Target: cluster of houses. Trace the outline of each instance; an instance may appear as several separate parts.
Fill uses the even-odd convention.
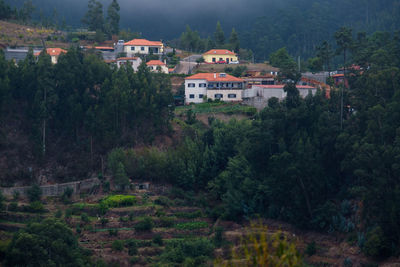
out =
[[[248,71],[245,77],[240,78],[224,73],[198,73],[185,78],[184,86],[185,86],[184,104],[201,103],[211,100],[219,100],[229,102],[242,102],[262,108],[267,104],[269,98],[275,97],[281,100],[286,97],[283,84],[276,83],[277,69],[268,73],[259,73]],[[125,65],[130,65],[135,73],[147,55],[158,55],[160,59],[165,52],[165,48],[163,43],[159,41],[151,41],[144,39],[134,39],[127,42],[119,41],[115,47],[90,47],[93,49],[99,50],[108,55],[114,55],[115,58],[105,59],[108,64],[114,64],[119,68]],[[202,54],[205,64],[238,64],[239,62],[237,53],[224,49],[213,49]],[[151,72],[171,73],[171,69],[168,69],[166,61],[156,60],[149,60],[146,64]],[[310,86],[304,82],[296,86],[302,97],[316,93],[316,86]],[[51,57],[52,62],[56,65],[59,55],[67,52],[59,48],[48,48],[47,52]],[[115,57],[116,53],[121,54],[121,51],[125,57]],[[41,52],[35,54],[37,57]]]

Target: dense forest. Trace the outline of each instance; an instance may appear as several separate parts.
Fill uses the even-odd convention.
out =
[[[198,191],[206,197],[197,204],[208,208],[209,216],[239,221],[257,216],[285,220],[304,228],[331,232],[348,233],[358,244],[366,255],[381,257],[398,254],[400,237],[398,221],[400,216],[399,201],[400,105],[400,37],[398,33],[393,37],[387,33],[378,33],[356,40],[364,46],[353,52],[351,62],[363,66],[361,71],[348,70],[349,87],[330,92],[330,98],[325,98],[325,91],[302,99],[295,88],[289,84],[285,87],[289,95],[283,103],[271,98],[266,108],[251,120],[233,121],[225,123],[209,118],[210,128],[205,128],[189,113],[186,121],[184,141],[176,147],[166,150],[150,149],[142,151],[116,149],[108,155],[111,162],[121,161],[128,176],[140,179],[145,178],[160,182],[169,182],[188,191]],[[341,95],[343,91],[344,111],[341,115]],[[292,77],[299,76],[292,72]]]
[[[31,52],[25,60],[17,65],[4,59],[4,55],[0,51],[0,100],[1,146],[4,150],[14,144],[10,139],[10,131],[17,131],[28,138],[28,145],[24,148],[27,152],[20,153],[17,157],[9,157],[1,163],[8,170],[1,173],[2,184],[12,184],[16,175],[22,179],[31,179],[32,174],[18,164],[34,164],[41,161],[48,164],[53,161],[55,165],[74,165],[72,173],[62,171],[57,175],[61,179],[80,178],[95,169],[99,170],[100,159],[96,156],[115,146],[151,142],[157,134],[169,132],[169,118],[171,114],[171,103],[173,103],[170,81],[166,75],[150,73],[146,65],[142,65],[136,74],[131,68],[112,69],[99,56],[92,54],[84,55],[79,49],[71,48],[67,54],[61,56],[56,65],[52,65],[49,54],[42,53],[37,61]],[[77,169],[76,164],[81,165]]]
[[[219,21],[226,36],[230,34],[233,27],[238,32],[241,46],[246,49],[252,50],[257,61],[266,60],[272,52],[282,47],[286,46],[291,56],[301,56],[305,58],[312,56],[315,49],[324,39],[333,43],[333,34],[339,27],[346,26],[350,27],[357,31],[363,31],[370,33],[377,31],[385,31],[392,32],[400,28],[400,2],[396,0],[355,0],[349,1],[343,0],[333,1],[318,0],[254,1],[237,1],[233,3],[225,0],[217,1],[191,1],[189,5],[182,1],[154,1],[138,4],[138,2],[120,0],[121,29],[128,29],[140,33],[147,38],[167,40],[177,39],[185,29],[186,25],[198,33],[201,38],[206,39],[210,37],[214,39],[215,24]],[[50,5],[48,0],[33,0],[33,4],[36,8],[32,16],[38,20],[41,14],[57,20],[60,26],[64,19],[68,25],[81,26],[80,20],[84,15],[88,3],[84,1],[51,1]],[[18,1],[5,1],[13,6],[23,7],[24,0]],[[100,1],[106,9],[112,1]],[[157,16],[157,20],[152,19]]]

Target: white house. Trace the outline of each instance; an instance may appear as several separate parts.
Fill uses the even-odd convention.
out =
[[[59,48],[47,48],[46,51],[47,54],[50,55],[51,59],[51,61],[53,64],[57,64],[59,56],[63,53],[67,53],[67,51],[63,49]],[[33,55],[37,57],[42,53],[42,51],[38,52]]]
[[[165,73],[168,74],[169,72],[169,70],[166,64],[166,63],[163,62],[159,60],[151,60],[145,64],[149,67],[149,68],[151,72],[157,72],[161,71],[161,73]]]
[[[146,54],[144,55],[150,54],[159,55],[163,53],[164,51],[164,46],[162,42],[158,41],[151,41],[144,39],[134,39],[130,41],[125,43],[124,44],[124,52],[128,55],[126,56],[131,57],[137,54]]]
[[[128,65],[127,64],[131,65],[134,71],[136,72],[138,69],[138,68],[142,62],[141,58],[137,57],[123,57],[116,59],[115,62],[118,68],[119,68],[124,65]]]
[[[194,103],[200,103],[204,102],[205,97],[212,100],[219,99],[223,101],[242,101],[242,94],[244,86],[244,80],[224,73],[199,73],[188,77],[185,80],[185,104]]]

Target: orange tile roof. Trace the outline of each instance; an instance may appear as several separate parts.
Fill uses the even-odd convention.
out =
[[[122,57],[120,58],[119,58],[115,61],[124,60],[136,60],[139,58],[137,57]]]
[[[150,61],[146,63],[146,65],[151,66],[157,65],[158,66],[166,65],[165,63],[159,60],[150,60]]]
[[[47,48],[46,50],[47,54],[49,54],[51,56],[58,56],[62,53],[67,53],[67,51],[63,49],[59,48]],[[38,52],[33,55],[38,56],[39,56],[42,51]]]
[[[203,55],[237,55],[233,52],[225,49],[213,49],[208,51]]]
[[[163,43],[158,41],[151,41],[144,39],[134,39],[128,42],[124,43],[124,46],[163,46]]]
[[[185,80],[206,80],[210,82],[212,81],[227,82],[243,82],[244,80],[233,76],[228,74],[225,74],[225,77],[220,77],[220,74],[222,73],[199,73],[197,74],[196,74],[186,78]]]
[[[268,89],[282,89],[286,86],[282,84],[283,85],[253,85],[253,87],[256,87]],[[296,85],[296,88],[299,89],[316,89],[316,87],[305,85]]]

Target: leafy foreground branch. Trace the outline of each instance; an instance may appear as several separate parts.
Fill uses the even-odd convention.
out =
[[[233,247],[229,260],[225,260],[221,258],[217,259],[214,265],[220,267],[243,266],[286,266],[288,267],[303,266],[303,262],[301,256],[297,250],[294,242],[290,241],[286,235],[280,231],[273,234],[269,233],[267,227],[261,224],[252,223],[242,238],[238,247]]]

